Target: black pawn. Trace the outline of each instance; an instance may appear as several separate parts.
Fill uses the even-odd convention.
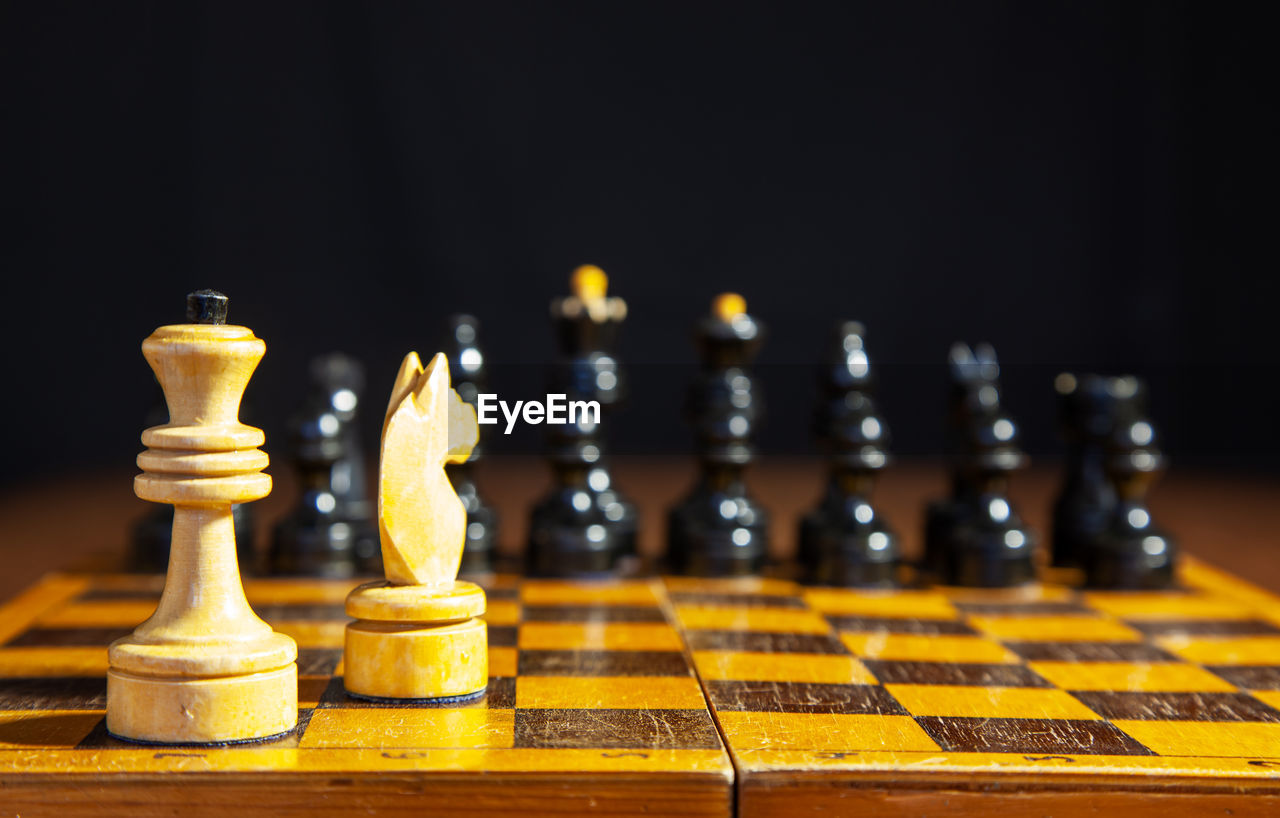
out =
[[[759,573],[768,557],[767,513],[747,492],[743,473],[754,457],[752,437],[763,414],[763,399],[749,368],[762,343],[765,328],[746,313],[745,302],[737,295],[727,294],[717,297],[712,313],[698,322],[695,335],[702,363],[686,399],[686,414],[694,429],[701,473],[692,493],[669,513],[667,562],[676,573],[707,576],[735,576]]]
[[[475,481],[475,465],[482,453],[482,440],[474,447],[468,460],[464,463],[447,465],[446,469],[455,490],[467,511],[467,523],[461,571],[475,573],[492,571],[496,549],[498,518],[494,509],[488,505],[478,491]],[[485,391],[487,383],[484,356],[478,345],[479,321],[472,316],[461,314],[450,317],[448,334],[443,350],[448,358],[452,386],[464,401],[475,407],[479,393]]]
[[[1132,377],[1107,377],[1090,374],[1078,376],[1064,372],[1055,379],[1055,389],[1058,395],[1062,433],[1068,448],[1063,484],[1053,508],[1051,561],[1055,567],[1077,566],[1081,550],[1102,532],[1109,523],[1117,501],[1116,492],[1107,473],[1107,451],[1118,417],[1143,405],[1145,398],[1141,382]]]
[[[601,419],[624,398],[624,375],[614,350],[627,307],[621,298],[604,296],[603,287],[591,298],[581,285],[584,279],[597,284],[605,279],[599,268],[580,268],[574,275],[575,294],[552,301],[551,314],[559,354],[551,370],[549,394],[565,394],[567,402],[597,402],[599,412],[579,408],[568,423],[547,426],[549,460],[553,475],[553,489],[533,508],[526,557],[528,573],[539,576],[588,577],[626,572],[636,553],[637,517],[635,506],[616,489],[605,456]]]
[[[919,564],[923,574],[935,579],[941,579],[946,570],[947,555],[953,546],[955,532],[977,500],[978,488],[975,483],[975,472],[966,465],[969,458],[967,447],[969,438],[968,429],[975,411],[983,411],[997,407],[999,402],[998,380],[999,370],[994,351],[989,345],[981,344],[973,349],[962,343],[956,343],[950,349],[948,359],[950,382],[945,431],[945,451],[951,483],[950,497],[929,503],[926,512],[924,551]]]
[[[356,418],[364,383],[363,367],[352,357],[336,353],[315,358],[310,366],[311,390],[302,410],[289,422],[289,434],[303,496],[291,514],[275,526],[268,562],[271,574],[346,578],[358,574],[381,573],[379,538],[372,523],[372,506],[368,497],[364,458]]]
[[[1085,543],[1079,555],[1089,587],[1111,589],[1162,589],[1172,586],[1178,548],[1175,539],[1153,523],[1146,501],[1148,490],[1165,465],[1165,460],[1157,446],[1155,430],[1137,400],[1129,400],[1118,406],[1115,429],[1109,441],[1106,456],[1106,472],[1116,492],[1116,501],[1107,525],[1094,539]]]
[[[1034,537],[1010,503],[1007,492],[1010,474],[1026,465],[1027,458],[1018,445],[1019,431],[1015,421],[1000,407],[999,368],[993,348],[982,344],[972,350],[960,343],[951,349],[952,394],[948,438],[953,490],[950,498],[929,506],[926,527],[924,570],[946,584],[981,587],[1003,587],[1027,583],[1035,578]]]
[[[878,473],[888,464],[889,427],[879,415],[873,400],[873,374],[864,344],[865,329],[859,322],[844,322],[837,328],[830,358],[821,376],[821,395],[815,418],[815,433],[829,460],[829,477],[825,495],[818,508],[804,517],[800,526],[798,556],[804,578],[808,582],[827,585],[885,587],[895,585],[899,555],[897,539],[870,502]]]

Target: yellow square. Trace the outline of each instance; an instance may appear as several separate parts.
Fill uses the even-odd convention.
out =
[[[158,599],[146,599],[142,600],[115,600],[82,602],[56,608],[42,615],[37,621],[42,625],[48,627],[135,627],[150,617],[156,610]]]
[[[949,685],[896,685],[886,685],[887,690],[914,716],[939,716],[991,718],[1096,719],[1101,718],[1065,691],[1044,688],[980,687]]]
[[[767,632],[818,634],[828,633],[830,629],[826,621],[818,614],[807,610],[775,607],[730,607],[699,605],[676,605],[676,612],[681,625],[687,629],[740,630]]]
[[[526,676],[516,680],[516,707],[521,708],[578,708],[609,709],[647,708],[704,709],[706,705],[698,681],[691,676],[681,677],[556,677]]]
[[[1123,592],[1095,592],[1084,595],[1089,607],[1119,618],[1139,620],[1182,619],[1246,619],[1253,615],[1249,608],[1235,601],[1216,596],[1173,594],[1155,592],[1145,593]]]
[[[1049,602],[1061,602],[1070,600],[1075,592],[1071,588],[1060,584],[1036,584],[1003,588],[950,586],[942,587],[937,589],[953,601],[989,605],[1014,604],[1031,604]]]
[[[1280,710],[1280,690],[1272,691],[1250,691],[1250,695],[1275,709]]]
[[[320,580],[312,579],[298,580],[274,578],[255,578],[244,580],[243,585],[247,598],[252,606],[304,604],[317,605],[340,605],[344,603],[352,588],[352,582],[344,580]]]
[[[89,676],[105,676],[108,668],[108,652],[106,647],[0,647],[0,678],[64,676],[84,677]]]
[[[335,649],[344,648],[346,621],[317,621],[290,620],[272,622],[273,629],[294,639],[299,648]]]
[[[489,668],[489,676],[494,677],[513,677],[517,675],[517,669],[518,653],[516,648],[506,647],[496,647],[490,646],[488,650]]]
[[[1219,677],[1195,665],[1176,663],[1074,662],[1045,661],[1028,663],[1028,667],[1063,690],[1186,692],[1231,692],[1236,688]]]
[[[503,626],[518,624],[520,616],[520,604],[512,600],[489,600],[486,604],[486,611],[482,618],[491,625]]]
[[[877,680],[858,660],[849,656],[821,654],[714,651],[694,651],[693,658],[699,677],[710,680],[774,681],[805,683],[858,684],[876,684]]]
[[[1280,723],[1122,720],[1112,720],[1113,724],[1153,751],[1163,756],[1273,757],[1280,755]]]
[[[25,711],[0,711],[0,749],[72,748],[85,738],[104,716],[104,711],[75,711],[65,710]]]
[[[683,645],[676,631],[668,625],[659,623],[546,623],[523,623],[519,628],[518,641],[521,649],[563,650],[681,650]]]
[[[520,588],[521,601],[527,604],[540,605],[658,605],[658,599],[651,585],[646,582],[577,582],[550,580],[527,580]]]
[[[975,636],[947,636],[877,632],[873,633],[841,633],[840,639],[850,651],[860,658],[906,661],[960,662],[979,663],[1017,663],[1018,657],[1001,645]]]
[[[817,588],[804,591],[803,597],[810,607],[824,614],[875,617],[907,617],[925,619],[956,619],[958,615],[955,608],[945,595],[936,592],[918,591],[858,591],[839,589]]]
[[[739,751],[759,749],[830,751],[838,752],[861,751],[915,751],[934,752],[941,749],[911,717],[862,714],[807,714],[721,711],[717,715],[730,746]]]
[[[1189,661],[1207,665],[1271,665],[1280,660],[1280,636],[1257,636],[1226,638],[1183,636],[1158,637],[1154,641],[1162,647]]]
[[[306,748],[482,748],[511,748],[514,743],[514,711],[477,708],[459,709],[390,709],[372,708],[332,709],[326,708],[315,711],[299,746]]]
[[[1003,640],[1062,641],[1140,641],[1142,637],[1138,632],[1119,622],[1111,619],[1083,616],[970,616],[969,624],[987,634]]]

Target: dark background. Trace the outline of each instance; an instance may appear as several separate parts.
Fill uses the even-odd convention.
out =
[[[689,327],[717,291],[740,290],[771,333],[759,367],[771,409],[762,448],[773,453],[808,453],[813,372],[832,322],[863,319],[897,453],[928,456],[940,451],[947,346],[955,339],[992,341],[1002,355],[1007,406],[1024,423],[1027,449],[1040,458],[1057,454],[1051,377],[1061,369],[1135,372],[1151,380],[1154,418],[1176,463],[1280,472],[1272,383],[1277,376],[1274,44],[1263,21],[1229,5],[1176,3],[1035,3],[657,4],[482,2],[443,4],[31,3],[3,4],[3,264],[5,283],[4,481],[130,463],[154,395],[138,343],[157,325],[181,321],[185,292],[209,285],[232,296],[231,317],[266,340],[269,352],[250,388],[247,419],[268,430],[268,451],[282,454],[284,421],[300,401],[309,355],[342,349],[368,362],[370,444],[401,355],[437,346],[447,313],[466,309],[481,317],[494,388],[503,399],[538,396],[553,348],[546,309],[578,263],[601,264],[631,308],[620,351],[633,379],[630,407],[608,422],[617,452],[684,452],[690,447],[679,409],[693,359]],[[537,430],[490,448],[496,452],[537,450]]]

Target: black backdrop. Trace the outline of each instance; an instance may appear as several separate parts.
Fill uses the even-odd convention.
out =
[[[181,319],[185,292],[208,285],[232,296],[231,317],[267,340],[268,354],[250,389],[251,414],[277,455],[312,353],[345,349],[370,365],[370,442],[401,354],[437,344],[447,312],[466,309],[481,316],[495,390],[505,398],[537,395],[552,347],[545,306],[577,263],[600,263],[632,308],[620,352],[634,381],[629,408],[608,423],[622,453],[688,451],[679,405],[692,358],[688,327],[716,291],[738,289],[772,332],[760,366],[772,413],[762,441],[766,452],[807,452],[814,362],[835,319],[865,320],[897,452],[924,456],[939,451],[946,348],[953,339],[993,341],[1003,358],[1007,405],[1021,420],[1033,456],[1057,452],[1051,379],[1062,368],[1136,372],[1152,380],[1154,417],[1176,462],[1277,470],[1274,249],[1275,52],[1262,21],[1219,3],[751,3],[153,4],[5,3],[3,7],[4,219],[5,480],[131,461],[153,392],[137,345],[153,327]],[[496,451],[536,451],[538,434],[493,441]]]

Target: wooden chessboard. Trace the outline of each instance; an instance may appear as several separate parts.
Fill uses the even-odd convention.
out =
[[[380,705],[346,697],[341,683],[342,602],[352,582],[250,579],[245,587],[255,611],[300,643],[300,720],[296,731],[275,740],[216,748],[142,746],[112,739],[104,730],[106,645],[151,614],[161,584],[155,576],[53,574],[0,610],[0,808],[19,815],[97,813],[107,805],[139,815],[211,812],[345,814],[378,808],[489,815],[589,814],[666,815],[932,814],[1075,815],[1126,809],[1138,814],[1280,813],[1280,599],[1188,558],[1179,590],[1163,593],[1082,593],[1054,583],[1011,592],[941,589],[871,592],[802,587],[778,579],[712,580],[677,578],[581,584],[500,576],[489,582],[491,685],[482,700],[450,705]]]
[[[738,772],[741,815],[858,814],[1092,815],[1127,809],[1142,814],[1204,814],[1215,808],[1246,814],[1276,814],[1280,807],[1280,599],[1187,558],[1180,590],[1163,593],[1084,593],[1052,583],[1016,590],[934,589],[874,593],[800,586],[766,579],[726,582],[668,579],[679,624]]]

